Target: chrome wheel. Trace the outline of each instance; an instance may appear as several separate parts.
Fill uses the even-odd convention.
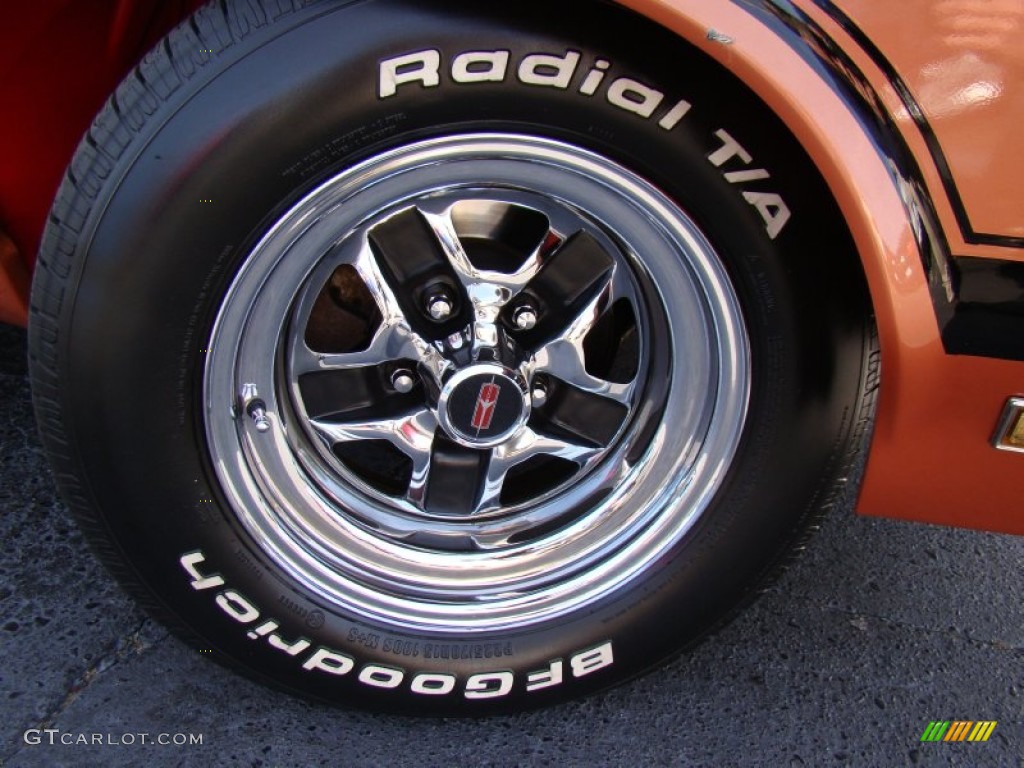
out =
[[[527,136],[470,134],[413,144],[376,156],[328,181],[286,211],[246,259],[219,310],[205,370],[205,425],[212,462],[231,508],[264,553],[302,586],[344,610],[399,627],[464,633],[520,626],[566,615],[637,579],[688,532],[713,498],[737,449],[749,398],[749,344],[735,292],[714,250],[682,209],[628,169],[572,145]]]

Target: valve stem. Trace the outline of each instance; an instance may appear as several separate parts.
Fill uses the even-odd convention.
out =
[[[252,420],[257,431],[263,434],[271,429],[271,424],[267,414],[265,402],[259,398],[258,390],[255,384],[251,383],[247,383],[243,385],[240,395],[244,411]]]

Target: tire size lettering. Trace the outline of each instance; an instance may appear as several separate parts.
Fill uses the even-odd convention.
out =
[[[357,627],[352,627],[346,639],[348,642],[360,645],[368,649],[373,650],[377,649],[380,644],[380,637],[377,633],[361,632]]]
[[[421,654],[419,642],[388,637],[384,639],[381,648],[383,652],[405,657],[410,658],[418,658]]]
[[[223,588],[213,595],[214,602],[226,617],[247,628],[246,637],[253,641],[265,641],[269,647],[290,657],[299,659],[301,670],[341,677],[354,673],[360,684],[379,689],[394,690],[406,687],[414,694],[430,696],[449,695],[458,690],[460,679],[456,674],[433,672],[414,672],[400,667],[373,663],[360,664],[351,656],[338,650],[321,646],[314,648],[312,641],[305,637],[289,638],[279,633],[280,623],[275,619],[265,617],[255,603],[234,588]],[[550,661],[547,667],[517,677],[516,672],[501,669],[469,675],[463,682],[462,694],[466,699],[479,700],[507,697],[518,687],[530,692],[561,685],[568,679],[577,679],[612,665],[614,661],[612,641],[571,653],[567,659],[559,658]],[[353,627],[347,638],[348,642],[403,657],[452,660],[497,658],[514,655],[511,643],[451,644],[428,643],[422,646],[416,641],[384,637],[374,632],[365,632]],[[224,579],[219,573],[206,573],[199,568],[206,563],[206,556],[198,550],[182,555],[179,560],[193,590],[201,592],[227,586]]]
[[[424,658],[431,659],[450,659],[454,660],[467,659],[496,658],[513,655],[511,643],[499,643],[466,645],[432,644],[428,643],[424,647]]]

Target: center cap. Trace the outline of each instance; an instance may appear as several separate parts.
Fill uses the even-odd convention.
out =
[[[530,406],[525,384],[521,384],[515,372],[496,364],[477,364],[458,371],[444,385],[438,401],[438,419],[445,432],[454,440],[463,445],[476,448],[486,448],[500,444],[516,433],[529,417]]]

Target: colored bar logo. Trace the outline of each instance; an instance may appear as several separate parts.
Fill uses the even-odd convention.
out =
[[[940,741],[953,742],[961,742],[965,741],[978,742],[988,741],[996,726],[998,721],[931,721],[919,740],[923,742],[936,742]]]
[[[494,416],[495,408],[501,393],[500,387],[492,381],[482,385],[478,395],[471,424],[477,431],[478,436],[481,431],[489,429]]]

